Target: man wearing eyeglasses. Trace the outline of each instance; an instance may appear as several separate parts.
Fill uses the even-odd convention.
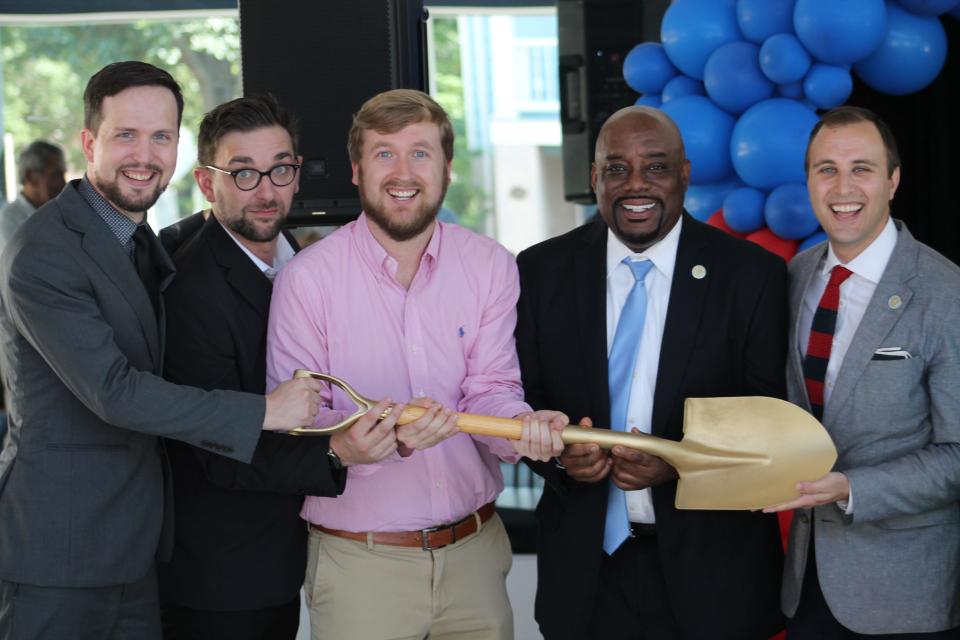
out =
[[[293,116],[269,96],[235,99],[212,110],[202,119],[199,135],[199,165],[193,174],[211,208],[203,224],[188,237],[180,236],[174,258],[178,276],[165,295],[168,308],[165,376],[172,381],[210,389],[230,389],[263,393],[265,384],[265,352],[267,320],[274,275],[294,256],[296,242],[281,230],[298,187],[299,158],[296,151],[296,128]],[[343,490],[346,472],[330,466],[328,438],[295,438],[281,433],[261,438],[250,465],[239,464],[215,453],[172,442],[168,444],[176,496],[174,553],[171,562],[159,568],[164,633],[167,638],[294,639],[299,624],[299,592],[305,569],[307,531],[298,515],[304,496],[335,496]]]

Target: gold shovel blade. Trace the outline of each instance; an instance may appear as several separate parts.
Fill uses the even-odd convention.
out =
[[[786,401],[767,397],[727,397],[723,398],[689,398],[685,401],[683,451],[679,459],[670,460],[680,474],[676,499],[677,509],[748,510],[772,506],[798,497],[796,482],[818,479],[831,470],[837,458],[835,446],[823,426],[806,411]],[[728,464],[717,464],[717,456]]]

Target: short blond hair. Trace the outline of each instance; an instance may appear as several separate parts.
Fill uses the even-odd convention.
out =
[[[408,89],[395,89],[378,94],[364,103],[361,108],[353,117],[353,123],[349,132],[347,147],[351,163],[358,163],[362,155],[363,131],[372,130],[385,134],[396,133],[411,124],[427,121],[436,124],[440,130],[441,145],[447,162],[451,162],[454,154],[454,134],[453,127],[445,110],[428,95],[420,91]]]

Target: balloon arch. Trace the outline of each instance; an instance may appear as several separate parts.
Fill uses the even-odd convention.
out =
[[[642,95],[636,103],[660,108],[674,119],[680,129],[691,165],[691,182],[684,205],[697,218],[764,246],[788,260],[798,251],[825,240],[808,201],[803,162],[807,139],[818,118],[817,112],[843,104],[853,91],[853,73],[876,92],[901,96],[919,91],[935,81],[947,57],[947,39],[940,15],[960,19],[960,0],[674,0],[662,17],[661,43],[647,42],[636,45],[624,59],[623,74],[628,85]]]

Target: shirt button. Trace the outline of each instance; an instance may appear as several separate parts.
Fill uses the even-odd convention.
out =
[[[414,345],[410,345],[410,351],[413,353],[417,352],[416,351],[416,346]]]

